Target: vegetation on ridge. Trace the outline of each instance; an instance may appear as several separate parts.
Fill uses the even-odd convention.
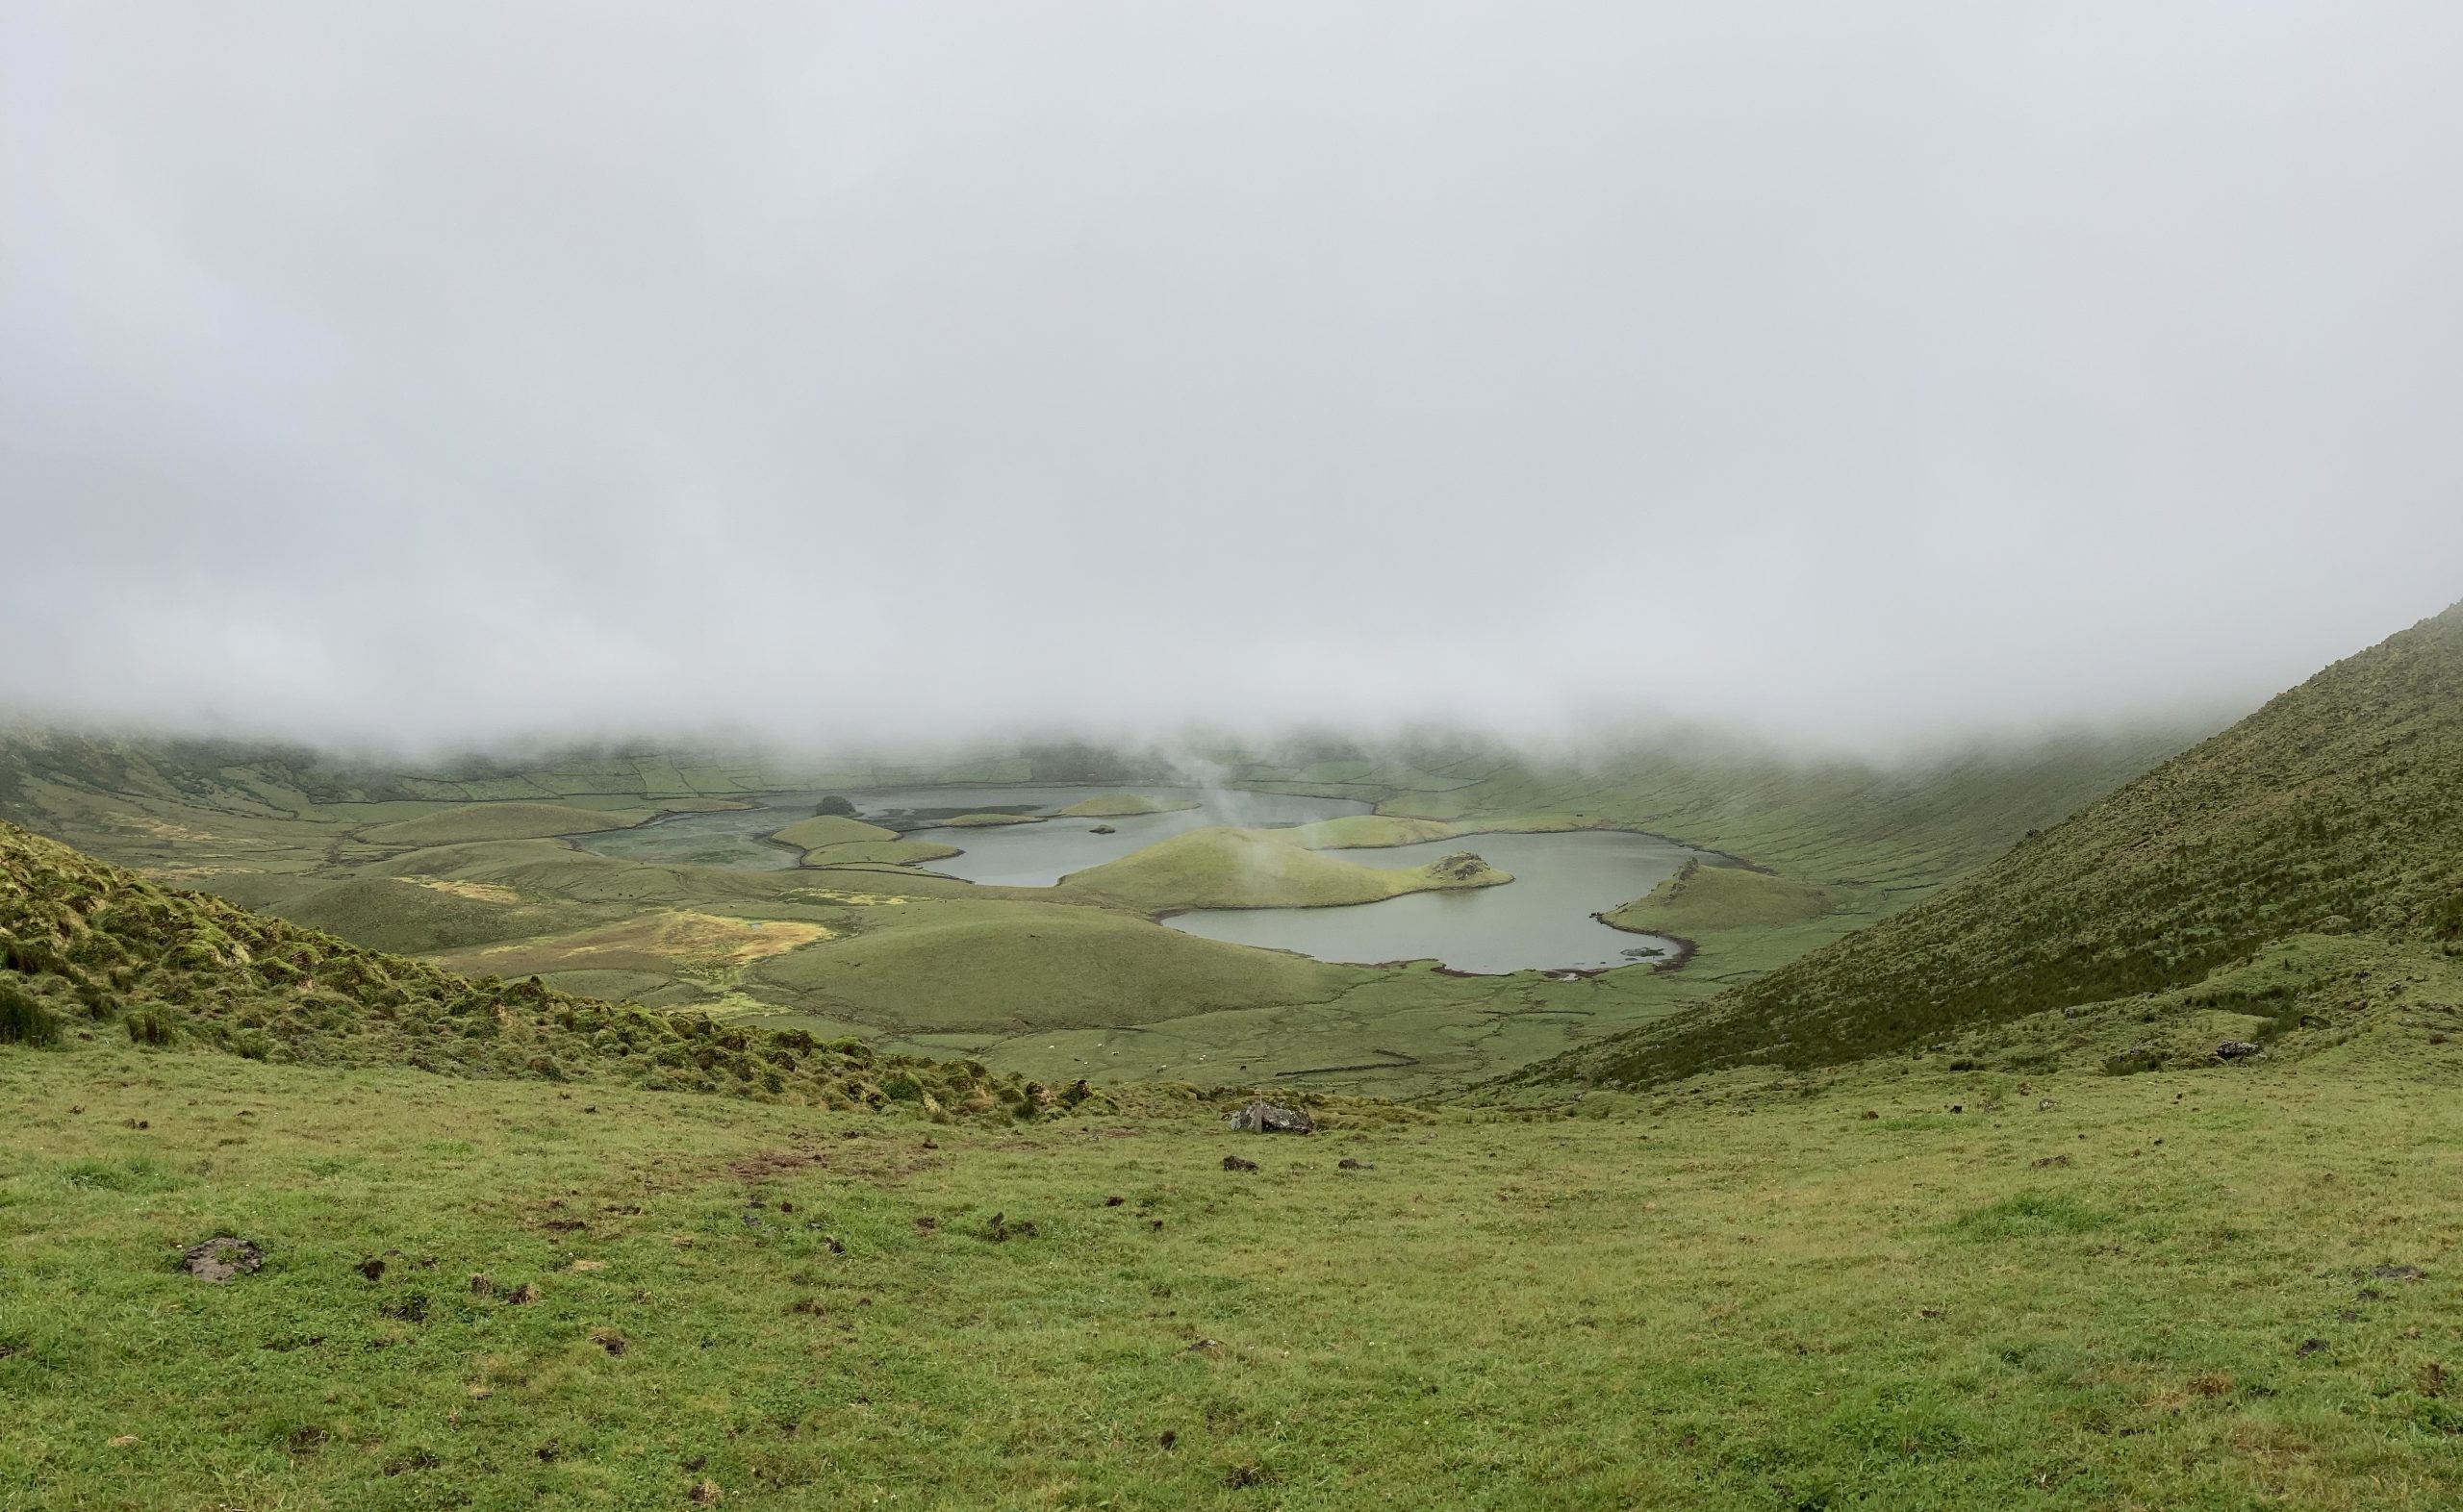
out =
[[[251,913],[212,895],[173,891],[0,822],[0,987],[31,1043],[72,1025],[86,1035],[117,1031],[141,1044],[199,1042],[250,1059],[331,1066],[395,1066],[467,1076],[614,1080],[654,1090],[717,1092],[822,1106],[876,1107],[896,1098],[957,1113],[1031,1110],[1035,1099],[1015,1077],[1003,1081],[977,1064],[879,1056],[858,1040],[824,1045],[805,1032],[751,1029],[574,996],[529,979],[463,978],[426,962],[381,954],[288,921]]]
[[[1963,1027],[2196,982],[2272,941],[2301,933],[2361,933],[2463,951],[2463,605],[2320,672],[2240,722],[2056,825],[2029,837],[1957,887],[1741,988],[1713,1007],[1578,1052],[1529,1076],[1571,1075],[1615,1084],[1660,1081],[1752,1060],[1801,1069],[1923,1044]]]

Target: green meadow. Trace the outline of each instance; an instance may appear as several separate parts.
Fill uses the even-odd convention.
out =
[[[27,1507],[682,1507],[714,1491],[730,1506],[1182,1506],[2437,1508],[2463,1495],[2455,1156],[2463,1044],[2431,1047],[2409,995],[2303,1059],[2117,1075],[2069,1060],[2022,1073],[1946,1056],[1856,1069],[1818,1085],[1702,1086],[1655,1099],[1601,1093],[1515,1111],[1321,1101],[1312,1137],[1229,1136],[1220,1098],[1156,1088],[1134,1109],[989,1122],[819,1110],[702,1095],[267,1064],[96,1041],[1,1052],[0,1384],[16,1421],[0,1444],[0,1502]],[[216,1287],[177,1268],[185,1247],[224,1233],[263,1245],[265,1269]]]

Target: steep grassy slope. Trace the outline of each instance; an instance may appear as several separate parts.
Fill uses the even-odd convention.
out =
[[[1456,854],[1419,868],[1374,869],[1294,844],[1276,832],[1209,827],[1170,837],[1127,855],[1062,878],[1065,886],[1154,914],[1199,908],[1322,907],[1359,904],[1417,892],[1510,884],[1512,876],[1467,854]]]
[[[2232,727],[2017,847],[1957,888],[1744,987],[1712,1010],[1653,1027],[1535,1074],[1572,1073],[1612,1082],[1654,1081],[1755,1058],[1798,1068],[1920,1044],[1957,1027],[2196,982],[2271,941],[2304,932],[2358,932],[2462,951],[2463,922],[2463,605],[2324,670]]]
[[[820,1046],[809,1034],[749,1030],[571,996],[534,981],[467,980],[423,962],[381,954],[284,920],[250,913],[211,895],[174,892],[10,825],[0,824],[0,993],[17,1021],[38,1026],[22,1040],[114,1034],[145,1044],[200,1043],[254,1059],[325,1065],[397,1066],[469,1076],[610,1080],[657,1089],[713,1091],[819,1104],[878,1104],[885,1096],[934,1096],[950,1107],[987,1113],[1021,1095],[972,1065],[877,1059],[860,1044]]]

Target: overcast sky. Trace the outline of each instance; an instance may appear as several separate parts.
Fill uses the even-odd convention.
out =
[[[2463,5],[2357,3],[1773,4],[1088,3],[159,5],[11,0],[0,34],[0,711],[357,741],[749,729],[819,743],[1074,726],[1093,732],[1441,718],[1533,733],[1661,715],[1856,747],[2246,705],[2463,595]]]

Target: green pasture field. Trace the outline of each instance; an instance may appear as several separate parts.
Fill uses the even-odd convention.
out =
[[[1808,1083],[1712,1079],[1652,1098],[1603,1093],[1519,1109],[1413,1109],[1333,1101],[1312,1137],[1229,1135],[1218,1104],[1164,1086],[1124,1095],[1131,1111],[940,1122],[618,1088],[282,1066],[98,1040],[0,1051],[0,1504],[31,1508],[424,1508],[764,1506],[1742,1508],[2446,1508],[2463,1495],[2460,1045],[2430,1045],[2414,1000],[2453,985],[2425,979],[2305,1057],[2115,1076],[2069,1059],[2021,1074],[1993,1060],[1869,1063]],[[225,1234],[264,1246],[264,1269],[216,1286],[178,1269],[185,1247]]]

